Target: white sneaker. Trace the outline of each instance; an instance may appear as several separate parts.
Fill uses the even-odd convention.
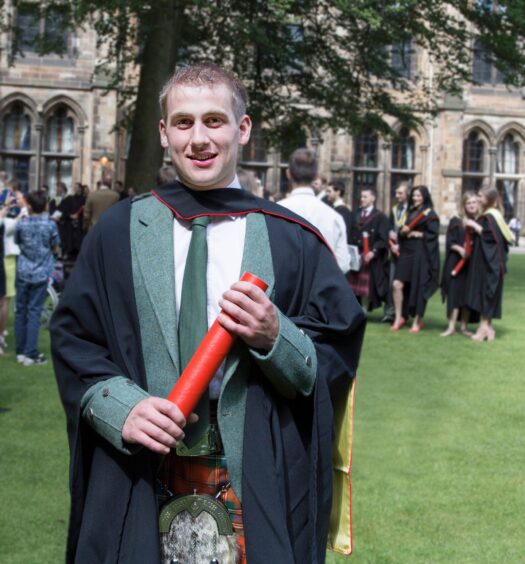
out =
[[[16,361],[21,364],[24,364],[24,362],[26,358],[26,356],[22,354],[17,354],[16,357]]]
[[[36,353],[38,354],[33,357],[26,356],[23,362],[24,367],[25,366],[38,365],[42,365],[47,363],[47,360],[43,353]]]

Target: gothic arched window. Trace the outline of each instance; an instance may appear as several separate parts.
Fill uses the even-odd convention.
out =
[[[517,140],[517,136],[512,133],[508,133],[498,145],[496,155],[496,185],[500,193],[504,207],[504,214],[507,221],[511,219],[516,213],[518,186],[518,180],[519,170],[520,144]]]
[[[414,136],[411,136],[408,128],[402,128],[398,136],[392,141],[391,170],[391,197],[393,200],[396,187],[402,182],[408,182],[412,185],[414,181],[415,173],[415,148],[416,144]]]
[[[0,149],[2,160],[2,166],[5,170],[9,178],[14,178],[18,179],[22,191],[27,192],[29,181],[30,160],[33,155],[31,148],[31,118],[27,109],[22,102],[17,101],[12,103],[2,117],[1,126],[2,130],[1,137],[1,145]]]
[[[45,159],[44,176],[44,183],[49,186],[51,195],[55,193],[57,182],[64,182],[70,190],[72,183],[72,177],[73,163],[76,156],[74,153],[75,147],[75,131],[73,115],[67,106],[62,104],[58,106],[48,118],[45,123],[45,136],[44,155]]]
[[[470,190],[477,191],[481,188],[483,181],[487,175],[485,170],[486,168],[486,145],[478,131],[474,130],[467,137],[463,143],[463,149],[462,170],[463,174],[462,189],[463,192]]]

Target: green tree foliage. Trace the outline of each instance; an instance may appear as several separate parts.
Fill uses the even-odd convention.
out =
[[[206,60],[231,68],[248,86],[250,97],[250,115],[263,125],[271,142],[278,145],[290,131],[310,131],[329,127],[354,133],[370,128],[391,135],[389,124],[394,120],[410,127],[437,112],[444,94],[460,95],[465,84],[472,81],[473,44],[479,38],[510,87],[523,87],[525,74],[525,0],[461,0],[422,2],[418,0],[214,0],[157,0],[149,2],[133,0],[81,0],[70,3],[70,26],[93,26],[106,53],[99,70],[110,78],[110,86],[119,87],[121,103],[135,110],[128,113],[133,134],[127,174],[128,183],[143,189],[148,188],[161,157],[161,150],[151,151],[145,147],[158,147],[156,95],[176,65]],[[409,58],[421,60],[428,56],[434,65],[411,66]],[[130,72],[130,65],[138,65],[139,72]]]

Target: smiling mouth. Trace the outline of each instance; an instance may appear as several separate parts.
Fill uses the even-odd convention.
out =
[[[210,153],[206,152],[206,153],[193,154],[188,156],[189,160],[194,160],[200,162],[206,162],[211,160],[217,156],[217,154],[215,153]]]

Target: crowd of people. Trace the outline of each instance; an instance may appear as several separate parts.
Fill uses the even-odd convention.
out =
[[[96,224],[102,213],[115,203],[135,194],[132,188],[125,193],[123,183],[116,181],[114,190],[103,182],[97,182],[96,189],[92,190],[78,182],[74,183],[71,193],[64,182],[57,182],[55,193],[51,196],[47,185],[43,185],[40,190],[23,193],[16,178],[9,179],[5,171],[0,171],[0,356],[5,355],[8,317],[13,301],[15,306],[15,323],[16,359],[23,366],[48,362],[45,355],[37,349],[38,332],[40,325],[40,319],[52,274],[58,271],[57,276],[61,277],[63,272],[69,273],[79,253],[85,234]]]
[[[292,154],[287,172],[291,191],[279,204],[303,216],[323,233],[360,303],[369,311],[384,307],[383,322],[391,323],[390,330],[394,332],[401,330],[411,317],[410,333],[419,333],[424,327],[424,318],[428,301],[439,288],[446,306],[448,328],[440,335],[447,337],[455,334],[458,319],[460,323],[460,333],[476,341],[493,340],[496,336],[491,320],[501,318],[502,291],[509,245],[513,244],[515,236],[503,219],[500,197],[496,188],[482,188],[478,194],[468,192],[463,195],[458,216],[452,218],[446,232],[446,252],[441,278],[439,251],[440,219],[435,211],[429,187],[421,185],[412,187],[406,182],[399,183],[395,191],[395,202],[388,216],[376,207],[376,192],[367,187],[360,191],[359,209],[352,211],[344,202],[345,183],[337,178],[328,183],[319,179],[315,154],[306,149],[299,149]],[[468,323],[478,323],[477,331],[470,332]]]

